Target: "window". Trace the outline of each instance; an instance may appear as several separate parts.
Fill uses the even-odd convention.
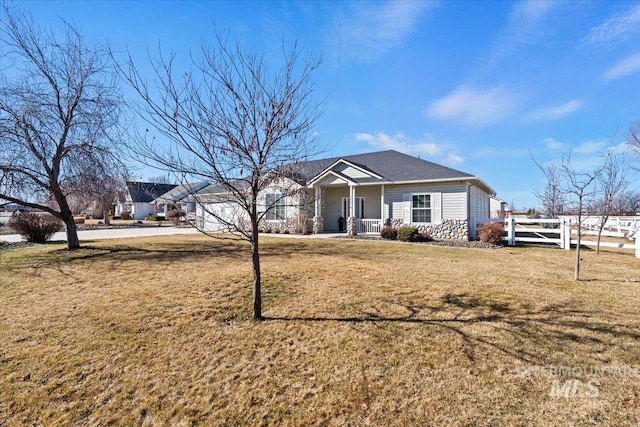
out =
[[[413,194],[412,197],[412,223],[431,223],[431,199],[430,195],[426,194]]]
[[[285,220],[286,210],[285,195],[278,193],[274,193],[272,194],[266,194],[266,206],[268,210],[266,218],[269,220]]]

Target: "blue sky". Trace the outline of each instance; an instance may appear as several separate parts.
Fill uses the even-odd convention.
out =
[[[189,52],[198,53],[200,45],[213,40],[213,23],[270,57],[279,54],[283,39],[287,44],[297,39],[311,54],[322,54],[323,63],[314,76],[316,96],[326,99],[326,110],[316,124],[321,144],[328,147],[326,157],[389,149],[395,149],[479,176],[497,191],[498,196],[519,208],[539,205],[532,192],[543,188],[545,180],[530,158],[530,151],[540,163],[557,161],[570,152],[576,166],[592,166],[610,142],[620,150],[630,122],[640,119],[640,2],[608,1],[541,1],[343,2],[321,1],[303,2],[139,1],[72,1],[14,1],[15,7],[31,11],[38,23],[56,25],[60,16],[78,26],[91,42],[109,43],[115,50],[129,49],[142,68],[147,62],[147,50],[175,51],[187,70]]]

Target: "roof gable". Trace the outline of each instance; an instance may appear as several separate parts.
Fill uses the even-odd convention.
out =
[[[188,183],[176,186],[170,190],[155,198],[155,201],[162,203],[169,203],[180,202],[187,198],[191,195],[196,193],[211,184],[206,181],[200,181],[202,182]]]
[[[414,181],[427,181],[475,178],[473,175],[425,160],[398,152],[394,150],[361,154],[304,162],[300,163],[300,167],[310,181],[327,169],[342,160],[369,172],[374,176],[379,176],[381,180],[393,182]]]

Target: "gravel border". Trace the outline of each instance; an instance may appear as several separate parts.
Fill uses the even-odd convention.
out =
[[[341,237],[336,237],[337,239],[360,240],[378,241],[382,242],[399,243],[406,243],[437,246],[444,247],[464,248],[481,249],[499,249],[504,247],[501,245],[495,245],[479,241],[455,240],[456,239],[446,240],[435,240],[423,242],[401,242],[397,240],[389,240],[383,239],[379,236],[356,235],[351,237],[347,236]]]

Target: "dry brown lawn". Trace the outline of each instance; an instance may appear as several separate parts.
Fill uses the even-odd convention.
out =
[[[243,243],[208,239],[202,236],[90,241],[84,249],[70,253],[57,244],[0,252],[0,425],[347,425],[398,426],[421,425],[638,425],[640,417],[640,261],[628,253],[584,251],[581,283],[571,282],[574,253],[557,249],[526,247],[480,250],[365,241],[263,238],[264,304],[267,321],[250,321],[251,273],[248,248]],[[577,388],[557,390],[568,381]]]

